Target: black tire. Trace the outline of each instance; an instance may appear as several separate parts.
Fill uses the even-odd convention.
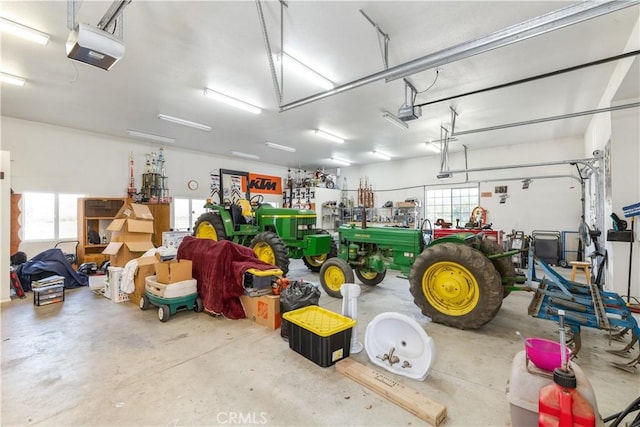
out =
[[[328,259],[336,257],[338,253],[338,249],[337,244],[333,238],[331,238],[329,253],[318,256],[304,256],[302,259],[307,268],[313,272],[319,272],[324,262]],[[319,230],[317,234],[330,234],[325,230]]]
[[[204,307],[203,308],[203,303],[200,297],[196,297],[194,307],[194,311],[200,313],[198,312],[202,312]]]
[[[254,251],[259,259],[275,266],[282,270],[284,276],[288,273],[290,261],[288,255],[288,251],[284,243],[276,233],[270,232],[262,232],[255,236],[250,242],[250,246]]]
[[[501,305],[504,293],[499,274],[489,259],[481,252],[467,245],[452,243],[440,243],[427,248],[417,258],[409,275],[410,289],[416,305],[421,308],[423,314],[430,317],[434,322],[462,329],[477,329],[494,318]]]
[[[563,268],[568,268],[570,267],[569,262],[563,259],[559,261],[559,266]]]
[[[361,283],[368,286],[375,286],[382,282],[386,275],[386,269],[384,272],[380,273],[374,271],[372,272],[366,272],[358,270],[355,270],[355,274]]]
[[[327,260],[322,266],[319,274],[320,278],[320,282],[325,292],[330,296],[337,298],[342,298],[340,291],[341,285],[349,283],[354,283],[354,276],[352,268],[343,259],[335,257]]]
[[[335,188],[335,184],[333,180],[327,179],[325,183],[325,187],[328,189],[333,189]]]
[[[171,313],[170,314],[170,309],[168,305],[160,305],[158,308],[158,317],[161,322],[165,322],[169,320]]]
[[[146,310],[149,308],[150,304],[150,302],[148,298],[144,295],[142,295],[139,302],[139,306],[141,310]]]
[[[201,215],[197,220],[194,226],[193,236],[199,238],[205,238],[217,241],[226,240],[227,236],[224,227],[223,221],[219,214],[208,212]]]
[[[512,278],[506,282],[502,283],[504,288],[503,293],[503,298],[506,298],[511,292],[508,288],[515,285],[516,281],[515,279],[517,275],[511,257],[503,257],[492,259],[491,261],[502,278]],[[504,252],[500,245],[493,241],[486,238],[484,238],[481,243],[480,247],[480,251],[487,256],[497,254]]]

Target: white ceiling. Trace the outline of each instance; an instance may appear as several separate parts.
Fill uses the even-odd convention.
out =
[[[123,33],[127,53],[109,72],[66,58],[67,1],[2,1],[2,16],[51,34],[50,44],[43,46],[3,34],[1,44],[1,71],[27,78],[27,84],[21,88],[3,84],[1,96],[2,115],[92,131],[127,139],[127,129],[175,138],[175,146],[227,156],[234,150],[255,154],[264,162],[293,167],[336,167],[328,158],[335,156],[363,164],[382,161],[371,154],[375,148],[400,159],[428,155],[423,142],[440,137],[440,125],[450,128],[450,105],[459,112],[455,130],[461,131],[596,108],[616,63],[612,62],[521,85],[425,106],[420,120],[411,121],[408,132],[394,127],[382,118],[383,109],[395,113],[405,100],[403,81],[380,81],[285,112],[280,112],[255,1],[134,1],[124,10]],[[389,35],[389,66],[394,66],[564,7],[572,2],[508,2],[290,1],[284,13],[284,49],[341,85],[384,69],[377,31],[358,10],[362,10]],[[443,66],[435,85],[416,99],[419,104],[623,53],[640,9],[636,6]],[[590,117],[580,118],[461,136],[450,147],[454,151],[463,144],[472,149],[583,135]],[[265,109],[261,115],[252,115],[203,97],[204,86],[226,92]],[[301,81],[285,69],[283,105],[324,90]],[[262,2],[272,51],[280,51],[280,2]],[[80,6],[78,21],[96,26],[112,2],[86,1]],[[206,132],[157,120],[159,112],[210,125],[214,130]],[[435,70],[428,70],[408,77],[420,92],[434,81]],[[637,97],[640,78],[637,60],[622,89]],[[322,128],[347,139],[342,146],[319,139],[310,130]],[[294,154],[265,147],[265,140],[297,148]],[[616,98],[625,99],[626,93],[617,93]]]

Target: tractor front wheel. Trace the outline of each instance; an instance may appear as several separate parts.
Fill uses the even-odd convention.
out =
[[[343,259],[335,257],[336,258],[331,258],[324,262],[320,270],[320,282],[323,288],[328,295],[337,298],[342,298],[340,291],[341,286],[344,284],[354,283],[354,276],[352,268]]]
[[[493,319],[501,306],[503,295],[503,288],[500,277],[493,264],[483,253],[464,244],[448,243],[440,243],[425,249],[417,258],[410,273],[410,290],[415,302],[421,309],[423,314],[430,317],[434,322],[463,329],[476,329]]]
[[[290,261],[288,255],[288,251],[284,243],[276,233],[270,232],[262,232],[254,237],[251,241],[250,246],[254,251],[258,259],[275,266],[282,270],[284,276],[288,273]]]
[[[313,272],[319,272],[323,264],[327,259],[332,258],[337,256],[338,252],[337,244],[333,238],[331,238],[329,253],[315,256],[304,256],[302,259],[307,268]],[[317,234],[330,234],[324,230],[320,230]]]
[[[194,232],[193,236],[197,238],[203,238],[217,241],[226,240],[227,238],[222,219],[218,214],[212,212],[208,212],[201,215],[197,220],[194,227]]]
[[[360,282],[368,286],[374,286],[382,282],[386,275],[386,271],[379,273],[375,271],[371,272],[362,271],[360,270],[356,270],[355,273]]]

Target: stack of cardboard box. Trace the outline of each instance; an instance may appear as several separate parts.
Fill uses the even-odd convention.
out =
[[[115,218],[107,228],[111,235],[110,242],[102,253],[110,256],[110,265],[113,267],[124,267],[129,260],[139,257],[148,250],[154,247],[152,242],[153,226],[153,216],[146,205],[126,202],[121,208]]]

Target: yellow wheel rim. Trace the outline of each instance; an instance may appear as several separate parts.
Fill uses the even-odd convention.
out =
[[[424,295],[429,303],[437,310],[442,313],[451,316],[461,316],[469,313],[474,310],[478,303],[480,295],[479,285],[471,272],[461,265],[454,262],[437,262],[428,268],[425,272],[422,279],[422,288]]]
[[[377,277],[378,273],[376,272],[367,272],[361,271],[359,272],[362,277],[363,278],[367,280],[373,280]]]
[[[272,265],[276,265],[275,253],[267,243],[261,242],[256,244],[253,249],[258,259]]]
[[[334,266],[329,266],[324,272],[324,279],[326,286],[330,288],[332,291],[339,292],[342,285],[346,283],[346,278],[344,273],[340,267]]]
[[[196,236],[194,237],[213,240],[218,241],[217,233],[215,229],[211,223],[207,222],[202,222],[198,227],[196,231]]]
[[[313,256],[305,256],[305,258],[309,265],[314,267],[318,267],[322,265],[326,260],[328,255],[324,254],[323,255]]]

